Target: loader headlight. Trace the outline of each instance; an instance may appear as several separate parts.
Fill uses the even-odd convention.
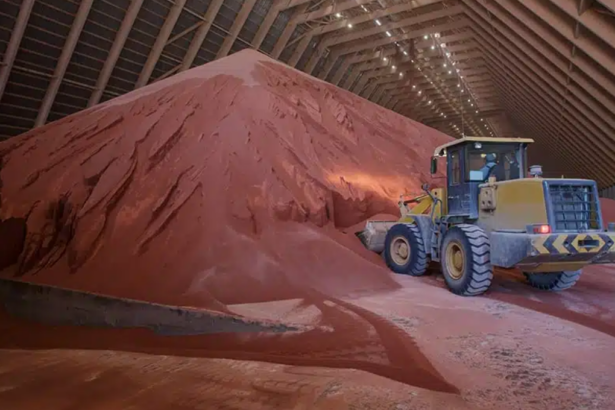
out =
[[[478,142],[477,141],[474,145],[475,149],[481,149],[482,147],[482,143]]]

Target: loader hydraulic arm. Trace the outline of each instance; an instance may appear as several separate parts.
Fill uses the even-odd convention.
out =
[[[434,216],[436,211],[436,208],[439,204],[440,208],[440,215],[443,215],[443,203],[441,199],[434,195],[432,193],[428,184],[426,183],[422,185],[422,188],[431,199],[433,202],[431,209],[431,220],[435,222],[434,220]]]

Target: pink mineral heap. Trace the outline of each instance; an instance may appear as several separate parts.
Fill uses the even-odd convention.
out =
[[[127,298],[229,312],[231,305],[297,299],[320,310],[317,323],[329,328],[284,337],[259,335],[248,339],[230,335],[204,337],[192,342],[212,356],[338,367],[357,367],[402,381],[444,391],[455,391],[431,366],[406,334],[401,336],[398,328],[371,313],[345,304],[336,298],[352,294],[394,290],[400,287],[377,255],[366,250],[351,230],[374,215],[398,215],[397,201],[401,193],[418,194],[422,183],[430,181],[429,160],[434,148],[452,138],[334,86],[308,76],[253,51],[242,51],[229,57],[201,66],[50,124],[0,144],[2,244],[9,250],[1,261],[4,277]],[[96,347],[114,346],[112,338],[88,335],[84,340],[98,341]],[[342,360],[331,354],[332,349],[345,352]]]
[[[0,218],[27,219],[27,236],[24,247],[11,272],[24,280],[164,303],[214,308],[222,305],[297,296],[307,287],[335,295],[361,290],[391,289],[397,285],[375,262],[379,258],[364,249],[352,234],[344,235],[337,229],[352,226],[378,213],[398,214],[396,203],[401,193],[419,194],[421,183],[429,181],[429,159],[434,147],[451,138],[340,89],[282,65],[254,51],[245,51],[188,71],[35,130],[0,145],[3,162]]]

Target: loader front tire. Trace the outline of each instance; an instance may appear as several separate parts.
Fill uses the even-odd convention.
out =
[[[414,224],[400,224],[395,225],[387,232],[383,254],[386,264],[394,273],[405,274],[413,276],[421,276],[425,274],[428,264],[428,260],[422,235],[418,226]]]
[[[450,291],[456,294],[464,296],[474,296],[482,294],[490,287],[493,276],[493,270],[490,260],[490,247],[489,238],[480,227],[472,225],[462,224],[453,227],[445,234],[441,254],[441,264],[445,281]]]
[[[568,271],[545,273],[524,273],[528,281],[531,286],[539,289],[556,292],[568,289],[575,285],[579,278],[582,272],[580,269],[576,271]]]

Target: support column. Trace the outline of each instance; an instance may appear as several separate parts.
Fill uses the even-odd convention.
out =
[[[245,0],[245,1],[238,14],[235,19],[233,24],[221,47],[216,56],[216,59],[222,58],[227,56],[238,36],[246,21],[256,2],[256,0]]]
[[[222,5],[223,0],[213,0],[210,4],[204,17],[205,20],[204,24],[199,27],[193,38],[179,69],[180,72],[190,69],[210,29],[212,24]]]
[[[331,82],[335,85],[338,86],[345,73],[347,72],[352,62],[352,58],[350,57],[346,57],[341,65],[338,69]]]
[[[21,7],[14,26],[12,32],[2,63],[0,66],[0,101],[2,96],[7,83],[21,42],[31,13],[34,4],[34,0],[23,0]]]
[[[159,60],[161,54],[181,13],[186,2],[186,0],[176,0],[171,8],[152,48],[135,86],[135,89],[145,86],[149,81],[155,67]]]
[[[279,58],[287,44],[295,29],[297,25],[297,18],[307,10],[309,3],[305,3],[297,8],[293,16],[287,24],[284,30],[281,35],[278,39],[271,54],[271,58],[279,59]]]
[[[87,106],[91,107],[97,104],[100,100],[105,89],[119,57],[138,14],[141,8],[143,0],[132,0],[132,1],[125,15],[119,30],[116,35],[115,39],[104,65],[100,73],[94,90],[91,96]]]
[[[328,57],[318,77],[319,78],[324,80],[329,74],[340,56],[337,54],[331,53]]]
[[[35,128],[45,124],[54,101],[62,81],[76,45],[88,16],[94,0],[82,0],[68,36],[63,48],[44,98],[35,121]]]
[[[309,35],[304,35],[304,36],[296,47],[288,63],[292,67],[296,67],[297,63],[298,63],[313,37]]]

